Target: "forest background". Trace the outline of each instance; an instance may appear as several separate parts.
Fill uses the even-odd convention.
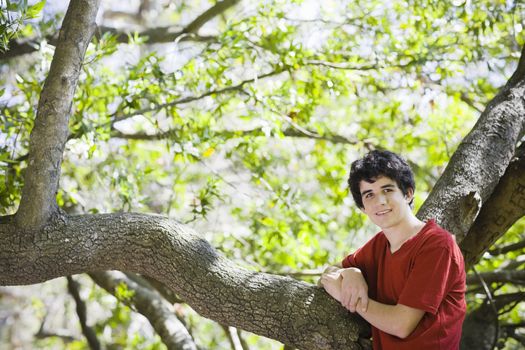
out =
[[[523,58],[525,6],[521,1],[322,1],[99,1],[1,1],[0,35],[0,236],[0,347],[8,349],[44,348],[71,349],[345,349],[369,347],[367,327],[313,285],[325,265],[335,262],[367,240],[376,231],[353,204],[345,186],[350,162],[372,149],[389,149],[405,156],[416,173],[416,209],[420,218],[433,218],[454,233],[468,263],[468,311],[462,347],[470,349],[518,349],[525,346],[524,319],[525,180],[524,107],[525,63]]]

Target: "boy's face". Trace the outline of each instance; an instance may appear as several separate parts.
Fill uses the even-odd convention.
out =
[[[394,180],[384,176],[380,176],[372,183],[365,181],[360,181],[360,191],[364,208],[361,209],[373,222],[383,230],[394,227],[400,224],[405,220],[409,218],[411,211],[409,204],[413,195],[413,189],[408,189],[406,196],[401,191]]]

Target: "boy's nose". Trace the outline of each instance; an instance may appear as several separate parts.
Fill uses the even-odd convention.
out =
[[[378,203],[381,204],[386,204],[387,200],[386,202],[386,196],[385,196],[381,194],[378,197]]]

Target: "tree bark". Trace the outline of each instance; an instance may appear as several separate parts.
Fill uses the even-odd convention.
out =
[[[525,215],[525,155],[513,160],[509,165],[504,175],[489,198],[487,200],[465,238],[460,245],[464,256],[467,269],[477,263],[484,252],[490,247],[518,220]]]
[[[368,326],[327,295],[321,288],[289,278],[249,271],[236,266],[218,253],[203,239],[183,225],[161,217],[136,214],[120,214],[73,216],[61,216],[61,220],[51,220],[57,211],[55,196],[58,186],[61,159],[68,132],[67,127],[74,92],[86,47],[91,36],[98,0],[72,0],[65,19],[49,75],[40,99],[36,121],[31,135],[29,160],[20,207],[15,217],[3,217],[0,221],[0,285],[28,284],[42,282],[56,277],[80,273],[115,269],[139,273],[156,279],[175,291],[199,313],[218,322],[250,331],[301,349],[359,349],[367,346]],[[523,54],[515,74],[482,114],[477,124],[461,144],[429,197],[418,214],[422,219],[431,217],[455,234],[460,243],[466,235],[485,243],[466,250],[474,256],[482,251],[487,243],[494,239],[495,234],[472,225],[476,218],[483,219],[485,214],[478,215],[483,206],[491,203],[489,199],[499,183],[515,190],[523,182],[511,183],[518,175],[501,178],[510,163],[525,123],[525,58]]]
[[[115,269],[143,274],[162,282],[179,295],[200,314],[213,320],[262,335],[302,349],[361,349],[360,338],[368,338],[368,326],[330,297],[321,288],[289,278],[254,272],[239,268],[219,254],[203,239],[183,225],[161,217],[135,214],[109,214],[103,215],[65,217],[63,221],[56,221],[29,237],[22,238],[13,225],[8,222],[0,225],[0,272],[0,285],[10,285],[39,283],[56,277],[90,271],[99,271]]]
[[[123,302],[128,305],[133,305],[137,311],[146,317],[169,350],[197,350],[197,346],[186,328],[176,316],[173,305],[168,302],[157,293],[133,281],[124,274],[117,271],[108,271],[104,272],[94,272],[90,274],[91,278],[100,286],[110,293],[114,295],[116,287],[123,283],[128,289],[134,293],[129,301],[124,300]]]
[[[514,74],[508,82],[488,105],[471,131],[460,144],[439,180],[418,213],[420,219],[434,218],[437,222],[456,236],[458,243],[463,240],[479,213],[481,208],[490,196],[507,168],[515,152],[516,146],[524,129],[525,121],[525,46]]]
[[[57,47],[51,65],[50,70],[40,97],[37,114],[30,139],[28,165],[25,173],[21,201],[16,217],[16,221],[19,226],[30,230],[39,228],[47,222],[52,215],[58,212],[56,197],[64,148],[69,133],[68,125],[73,99],[86,49],[91,39],[95,26],[95,20],[100,0],[72,0],[68,8],[59,36]]]

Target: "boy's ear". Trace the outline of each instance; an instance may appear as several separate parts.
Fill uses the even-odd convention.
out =
[[[409,202],[413,199],[414,193],[414,192],[413,188],[409,188],[408,187],[407,192],[405,195],[406,200]]]

